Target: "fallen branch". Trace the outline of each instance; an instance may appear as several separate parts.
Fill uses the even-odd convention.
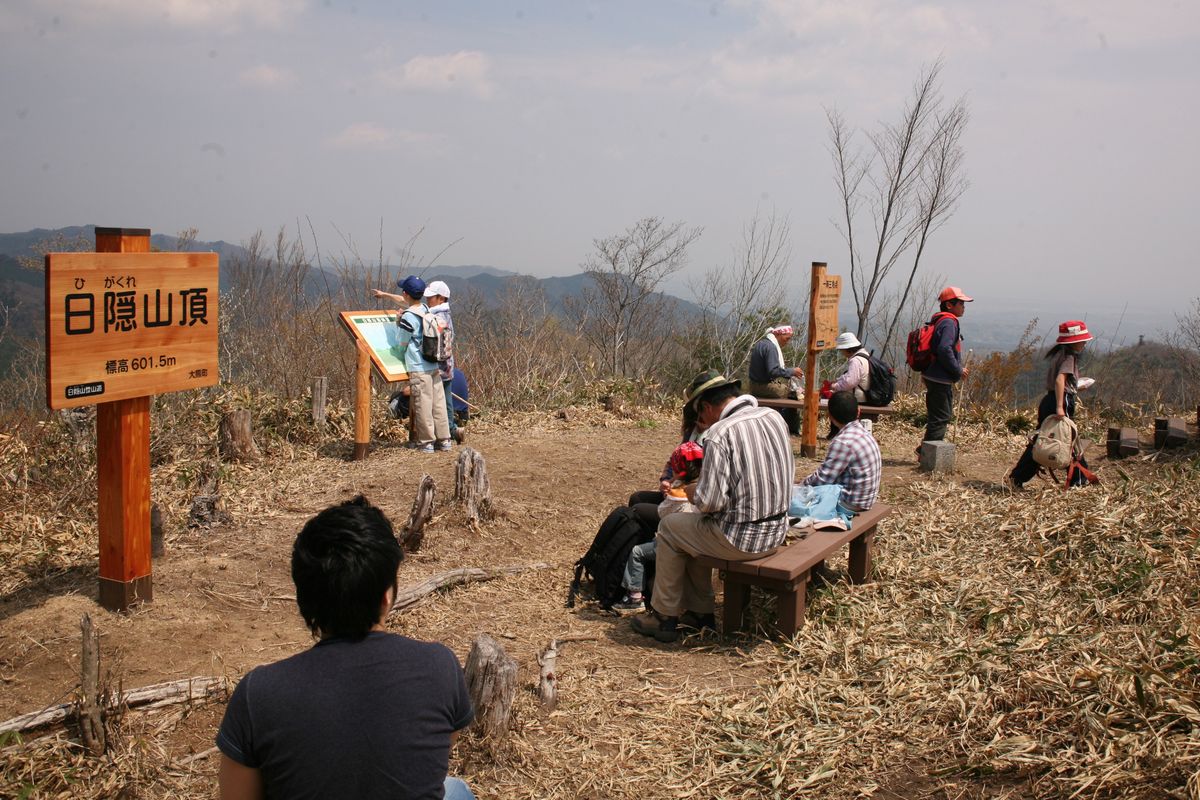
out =
[[[473,582],[480,582],[529,571],[553,568],[554,564],[536,563],[535,564],[493,568],[459,568],[435,575],[416,585],[399,590],[388,616],[415,604],[428,595],[441,589]]]
[[[150,708],[186,702],[205,701],[228,692],[229,680],[223,677],[195,677],[154,685],[117,694],[105,704],[105,712],[121,708]],[[19,716],[0,723],[0,735],[12,732],[22,732],[75,719],[78,707],[76,703],[64,703]]]

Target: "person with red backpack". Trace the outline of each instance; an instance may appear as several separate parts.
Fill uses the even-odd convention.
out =
[[[953,386],[967,375],[968,371],[961,358],[961,334],[959,320],[965,311],[965,304],[974,301],[957,286],[946,286],[938,295],[940,309],[929,322],[932,332],[930,343],[931,360],[921,372],[926,391],[927,424],[923,441],[941,441],[953,416]]]

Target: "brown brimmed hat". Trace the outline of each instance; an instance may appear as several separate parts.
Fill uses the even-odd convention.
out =
[[[715,370],[708,370],[695,377],[691,383],[686,396],[685,407],[694,407],[696,400],[706,393],[716,389],[731,385],[740,388],[740,379],[728,379],[722,374]]]

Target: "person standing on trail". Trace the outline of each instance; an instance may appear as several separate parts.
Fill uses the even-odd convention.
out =
[[[965,304],[974,301],[958,287],[946,286],[938,295],[940,309],[929,322],[935,326],[932,340],[933,362],[921,373],[926,389],[927,424],[923,441],[942,441],[953,416],[953,401],[954,385],[967,376],[968,370],[962,361],[961,352],[962,337],[959,320],[965,312]],[[919,456],[920,446],[916,449]]]
[[[680,627],[715,629],[712,570],[696,562],[699,555],[734,561],[745,561],[770,554],[783,542],[788,526],[787,513],[796,468],[787,430],[781,418],[770,410],[759,408],[753,395],[739,394],[740,382],[719,375],[698,385],[687,400],[696,409],[698,420],[707,426],[704,448],[704,462],[697,482],[686,487],[686,496],[699,513],[674,513],[661,520],[657,536],[656,569],[650,611],[631,620],[634,631],[662,642],[676,641]]]
[[[318,642],[288,659],[254,668],[240,681],[229,701],[215,742],[221,752],[219,783],[221,800],[276,798],[441,798],[467,800],[474,796],[464,781],[447,775],[453,738],[475,717],[464,675],[456,655],[441,643],[419,641],[386,631],[384,621],[395,599],[397,570],[404,557],[388,517],[361,496],[322,511],[306,523],[293,544],[291,569],[299,612]]]
[[[791,380],[803,380],[803,369],[798,366],[791,368],[785,366],[782,350],[792,339],[795,330],[789,325],[778,325],[767,329],[765,336],[756,342],[750,350],[749,369],[749,394],[759,398],[780,399],[796,399],[796,393],[791,387]],[[800,421],[797,409],[780,409],[779,413],[785,421],[790,435],[800,436]]]
[[[1077,394],[1081,386],[1079,378],[1079,359],[1088,342],[1094,339],[1083,321],[1071,320],[1060,324],[1056,343],[1044,356],[1049,362],[1046,378],[1046,392],[1039,404],[1037,424],[1038,429],[1050,415],[1060,420],[1064,417],[1074,418],[1077,405]],[[1006,478],[1005,484],[1013,489],[1019,489],[1037,474],[1040,467],[1033,457],[1034,437],[1032,437],[1017,463]],[[1077,471],[1072,478],[1073,485],[1083,485],[1087,483],[1086,474]],[[1084,468],[1088,466],[1081,453],[1078,460]]]
[[[405,366],[409,381],[414,420],[414,447],[421,452],[434,452],[436,443],[436,450],[452,450],[443,386],[437,361],[426,361],[422,352],[422,323],[429,310],[422,300],[427,286],[421,278],[411,275],[397,283],[403,294],[398,295],[377,289],[373,291],[374,297],[391,299],[405,309],[397,318],[398,338],[397,347],[403,349]]]
[[[454,339],[454,330],[449,303],[450,289],[446,283],[436,279],[428,285],[424,292],[424,298],[429,307],[429,312],[439,318],[444,324],[444,330],[448,332],[451,349],[449,356],[445,361],[439,362],[439,373],[444,391],[450,437],[461,444],[463,440],[463,435],[456,421],[453,400],[452,381],[454,377],[455,359],[452,347]]]

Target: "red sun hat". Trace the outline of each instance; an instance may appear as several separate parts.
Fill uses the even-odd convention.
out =
[[[670,460],[670,466],[673,472],[680,474],[684,474],[687,469],[688,462],[694,461],[702,459],[704,454],[701,446],[694,442],[684,442],[677,447],[672,453]]]
[[[1094,338],[1087,329],[1086,324],[1082,321],[1072,320],[1064,322],[1059,325],[1059,333],[1056,342],[1058,344],[1070,344],[1090,341]]]
[[[938,302],[947,302],[953,300],[961,300],[965,302],[973,302],[973,298],[966,295],[961,288],[954,286],[947,286],[941,290],[938,296]]]

